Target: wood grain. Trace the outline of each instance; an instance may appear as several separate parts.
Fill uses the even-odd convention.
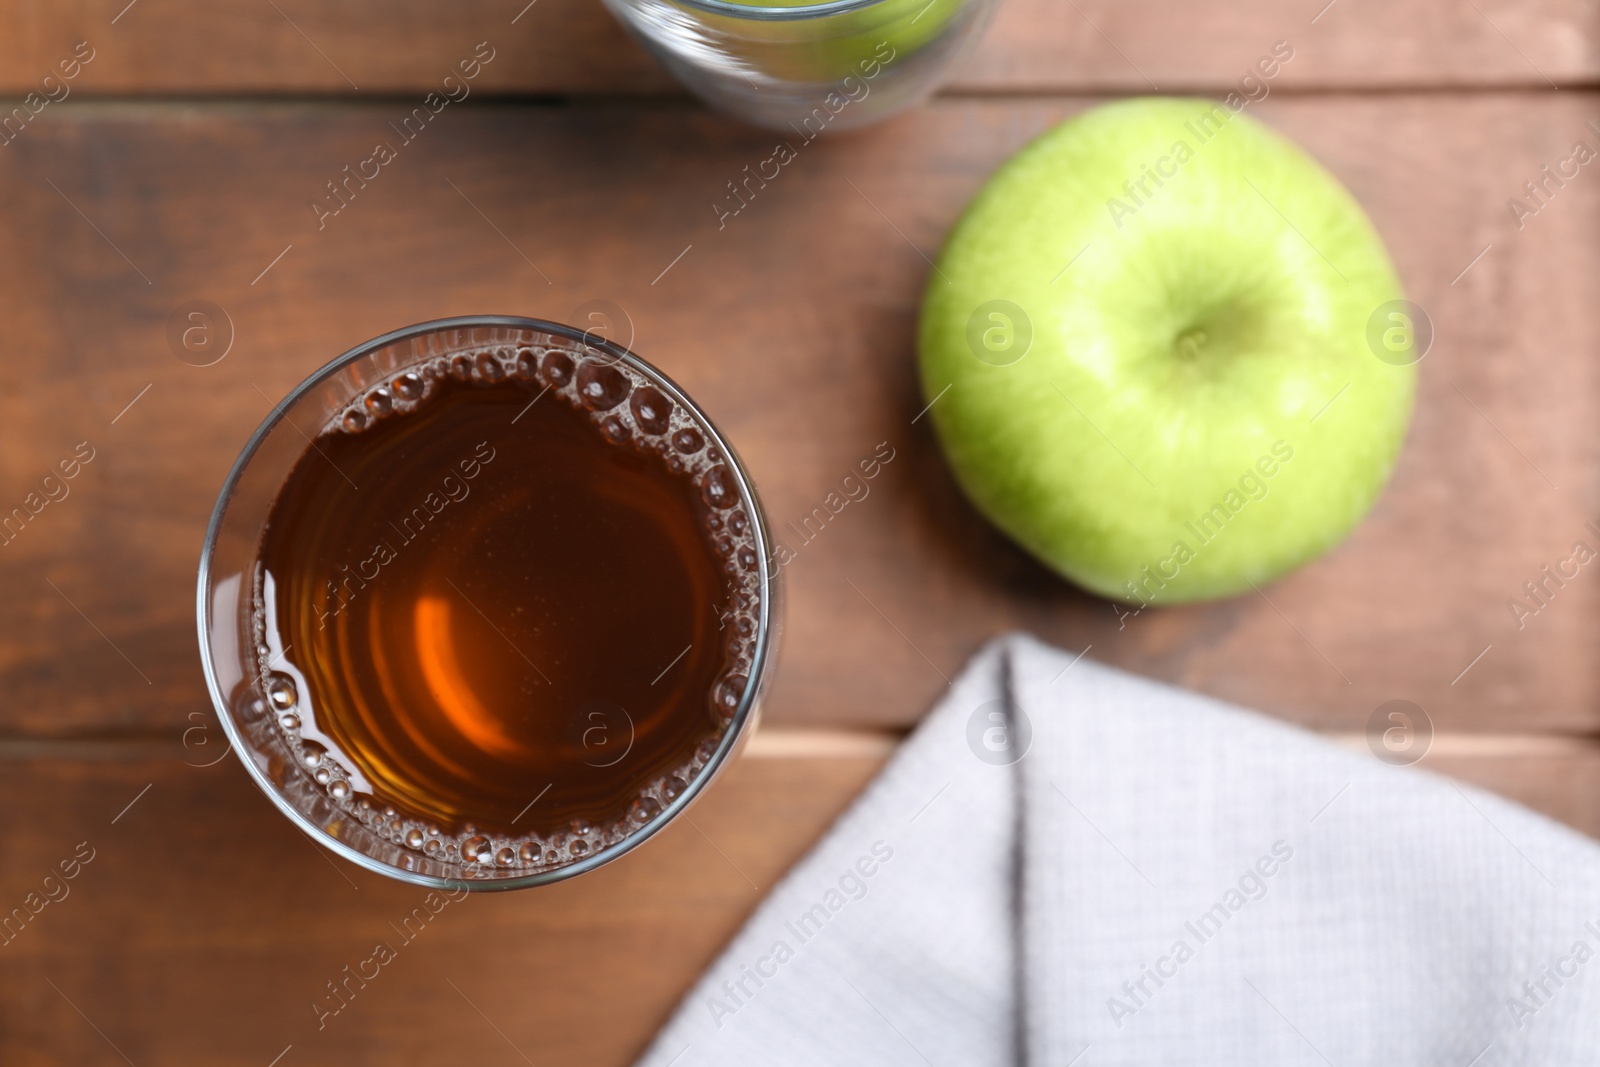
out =
[[[28,820],[6,819],[0,838],[8,859],[0,870],[0,906],[9,914],[85,841],[94,858],[0,949],[0,1059],[10,1065],[111,1062],[217,1064],[263,1067],[292,1043],[290,1063],[522,1062],[507,1043],[539,1065],[629,1063],[748,912],[876,770],[877,760],[760,761],[737,764],[691,814],[624,859],[582,878],[531,892],[477,895],[449,904],[420,930],[402,925],[427,891],[367,873],[329,855],[288,823],[255,789],[232,757],[207,770],[125,746],[120,759],[0,761],[0,811],[29,805]],[[312,1003],[384,940],[398,956],[319,1030]]]
[[[63,501],[51,504],[0,555],[0,723],[6,731],[51,735],[182,729],[209,712],[195,652],[191,585],[205,521],[226,469],[253,427],[295,382],[341,350],[404,322],[488,310],[568,319],[581,301],[604,296],[631,313],[637,349],[683,383],[724,427],[754,470],[776,530],[789,531],[880,442],[896,451],[868,498],[850,506],[785,569],[789,619],[768,713],[776,723],[909,724],[922,715],[983,640],[1020,626],[1109,662],[1320,727],[1358,728],[1385,699],[1416,700],[1443,730],[1589,732],[1600,726],[1600,676],[1590,651],[1600,583],[1588,569],[1518,631],[1506,603],[1581,538],[1596,509],[1599,312],[1584,288],[1594,275],[1600,188],[1586,171],[1518,231],[1505,200],[1571,145],[1600,106],[1593,93],[1273,97],[1259,113],[1322,159],[1364,202],[1436,328],[1412,433],[1391,488],[1346,545],[1255,597],[1118,619],[1112,608],[1050,576],[992,530],[956,492],[920,411],[910,338],[929,263],[952,220],[992,168],[1035,133],[1086,105],[1071,99],[947,100],[866,134],[800,146],[800,157],[721,229],[713,204],[744,166],[771,155],[771,135],[735,127],[686,104],[448,109],[320,232],[308,203],[343,166],[365,157],[398,115],[389,105],[73,103],[6,149],[0,226],[0,491],[9,510],[83,440],[98,450]],[[197,296],[228,309],[238,337],[226,360],[204,369],[178,362],[163,337],[170,309]]]
[[[86,95],[265,94],[423,94],[480,41],[491,41],[499,55],[477,84],[481,92],[505,94],[677,93],[675,86],[593,0],[468,0],[450,5],[372,0],[327,5],[301,0],[218,4],[189,0],[35,0],[0,7],[0,93],[19,96],[31,90],[82,39],[97,50],[73,91]],[[1228,91],[1277,40],[1290,42],[1296,54],[1273,85],[1288,88],[1546,87],[1592,84],[1600,72],[1596,11],[1579,0],[1413,0],[1397,4],[1382,0],[1229,0],[1223,3],[1006,0],[985,39],[950,81],[953,92],[1035,91],[1120,92]]]
[[[1309,0],[1235,0],[1224,5],[1121,3],[1111,0],[1005,0],[990,33],[952,83],[956,91],[1025,90],[1147,92],[1225,92],[1236,86],[1276,41],[1288,42],[1295,54],[1267,88],[1365,88],[1548,87],[1591,82],[1595,74],[1596,12],[1579,2],[1458,4],[1450,0]]]
[[[30,813],[0,821],[0,909],[19,907],[84,842],[94,858],[0,949],[0,1061],[16,1066],[122,1062],[263,1067],[292,1044],[284,1063],[371,1064],[475,1061],[585,1067],[630,1063],[754,906],[876,772],[881,759],[746,759],[734,765],[692,812],[632,855],[577,880],[527,892],[473,896],[447,905],[424,926],[395,931],[426,894],[330,857],[277,814],[231,757],[206,770],[194,754],[125,743],[86,759],[77,744],[29,759],[0,759],[0,811]],[[1600,757],[1591,745],[1553,756],[1456,758],[1447,768],[1595,833]],[[396,958],[320,1028],[312,1003],[383,940],[395,947]]]

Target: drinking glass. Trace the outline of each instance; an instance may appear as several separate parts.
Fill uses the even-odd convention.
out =
[[[711,106],[761,126],[792,131],[808,141],[825,131],[855,127],[883,119],[931,94],[941,74],[963,55],[985,26],[996,0],[832,0],[828,2],[763,5],[720,0],[605,0],[606,5],[682,83]]]
[[[198,571],[197,619],[204,672],[215,707],[229,739],[258,786],[298,826],[325,847],[370,870],[416,884],[442,888],[511,889],[545,884],[589,871],[629,851],[681,814],[734,756],[755,723],[773,651],[778,607],[777,569],[770,557],[770,537],[751,479],[734,450],[690,398],[659,371],[628,350],[591,332],[542,320],[504,316],[479,316],[432,321],[386,334],[340,355],[296,387],[269,415],[251,437],[228,475],[209,523]],[[680,795],[622,837],[566,865],[544,870],[510,869],[424,852],[408,845],[382,808],[341,802],[300,758],[272,705],[266,682],[269,666],[258,644],[255,593],[265,526],[279,489],[320,432],[369,390],[432,359],[498,347],[566,352],[575,360],[626,364],[680,406],[727,461],[759,549],[755,580],[758,598],[746,688],[713,754]]]

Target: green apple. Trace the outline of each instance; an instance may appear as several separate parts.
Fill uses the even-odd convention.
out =
[[[928,286],[919,326],[922,385],[936,431],[963,490],[991,520],[1054,570],[1093,592],[1132,603],[1171,603],[1244,593],[1327,551],[1368,512],[1389,476],[1409,423],[1417,368],[1431,340],[1431,324],[1403,295],[1385,248],[1357,203],[1333,177],[1283,137],[1226,105],[1195,99],[1150,98],[1123,101],[1088,111],[1045,133],[1004,164],[973,200],[951,234]]]

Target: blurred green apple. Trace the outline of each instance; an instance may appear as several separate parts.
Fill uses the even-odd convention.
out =
[[[1002,166],[971,203],[948,240],[926,293],[919,335],[922,384],[936,430],[963,490],[991,520],[1050,567],[1091,591],[1126,602],[1172,603],[1237,594],[1282,575],[1339,542],[1371,507],[1391,472],[1411,415],[1417,360],[1427,353],[1432,329],[1421,309],[1404,300],[1387,252],[1359,206],[1337,181],[1285,138],[1226,106],[1202,100],[1153,98],[1123,101],[1091,110],[1045,133]]]

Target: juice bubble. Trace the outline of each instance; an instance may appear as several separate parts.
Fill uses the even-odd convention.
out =
[[[572,380],[575,368],[572,357],[560,351],[550,351],[545,356],[542,365],[543,377],[552,388],[562,388]]]
[[[630,815],[636,824],[642,825],[648,822],[661,812],[661,804],[652,797],[643,796],[633,802],[630,809]]]
[[[505,377],[505,369],[503,364],[493,353],[483,352],[478,355],[475,362],[476,371],[479,379],[485,382],[497,382]]]
[[[408,372],[393,379],[392,386],[395,394],[405,400],[414,401],[422,397],[424,390],[424,384],[422,378],[414,372]]]
[[[668,430],[673,409],[673,403],[654,386],[645,385],[634,390],[630,399],[630,408],[641,431],[651,435],[662,435]]]
[[[745,676],[736,674],[726,677],[718,682],[713,692],[713,704],[720,713],[726,717],[731,717],[736,710],[749,681]]]
[[[701,484],[703,495],[707,503],[715,508],[724,509],[734,506],[739,500],[736,484],[727,466],[718,465],[707,471],[701,478]]]
[[[578,394],[585,407],[592,411],[606,411],[619,405],[629,395],[630,385],[629,378],[616,367],[586,361],[577,371]]]

